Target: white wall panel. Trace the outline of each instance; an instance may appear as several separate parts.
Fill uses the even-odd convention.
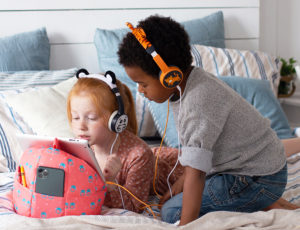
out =
[[[170,0],[166,1],[156,0],[151,1],[141,0],[112,0],[108,1],[90,0],[51,0],[12,0],[8,1],[4,0],[0,0],[0,33],[0,37],[11,35],[17,33],[31,30],[42,27],[46,27],[51,45],[51,54],[50,69],[56,69],[67,68],[77,66],[84,66],[94,71],[98,70],[97,63],[96,52],[93,42],[94,35],[96,28],[112,29],[121,28],[125,28],[125,22],[129,21],[135,24],[140,20],[152,14],[158,14],[172,17],[178,21],[184,21],[203,17],[217,11],[222,10],[224,15],[226,45],[231,48],[254,49],[258,49],[259,33],[259,8],[260,4],[259,0],[184,0]]]
[[[152,14],[158,14],[166,16],[170,16],[179,21],[189,20],[206,16],[219,10],[220,9],[158,9],[156,10],[130,10],[125,12],[121,10],[95,11],[84,10],[76,11],[44,11],[4,12],[0,13],[0,21],[10,21],[10,27],[5,23],[0,23],[0,36],[8,35],[45,26],[47,30],[51,43],[83,43],[92,42],[95,30],[97,27],[106,29],[125,28],[125,22],[129,21],[135,24],[140,20]],[[231,38],[259,38],[259,10],[250,8],[240,9],[222,9],[224,15],[225,27],[225,35],[226,39]]]
[[[50,69],[55,70],[59,70],[61,69],[77,67],[78,68],[85,68],[94,73],[99,72],[97,57],[96,48],[95,50],[94,44],[67,44],[63,45],[52,45],[50,53],[51,53],[50,58]]]
[[[210,7],[216,8],[221,7],[259,7],[259,0],[193,0],[138,0],[112,0],[108,1],[100,0],[54,0],[49,1],[43,0],[1,0],[0,3],[1,5],[0,10],[26,10],[63,9],[116,9],[114,8],[126,9],[141,8],[139,9],[152,8],[186,8],[203,7],[201,8]]]

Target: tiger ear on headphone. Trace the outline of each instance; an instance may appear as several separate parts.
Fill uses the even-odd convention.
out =
[[[161,57],[156,51],[153,45],[148,41],[146,37],[146,33],[144,31],[141,27],[136,28],[135,29],[131,23],[127,22],[126,25],[131,29],[132,33],[142,46],[143,46],[147,53],[151,55],[156,63],[160,69],[161,70],[159,76],[160,83],[166,88],[173,88],[180,84],[183,78],[183,74],[179,67],[173,66],[168,66]]]

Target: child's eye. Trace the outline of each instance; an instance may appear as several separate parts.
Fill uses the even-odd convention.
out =
[[[79,120],[79,117],[72,117],[72,120]]]
[[[98,117],[94,116],[89,116],[88,119],[94,121],[98,119]]]

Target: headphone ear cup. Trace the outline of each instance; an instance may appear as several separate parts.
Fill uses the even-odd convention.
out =
[[[169,66],[168,69],[169,70],[165,72],[161,72],[159,76],[161,84],[166,88],[173,88],[180,84],[182,80],[183,76],[183,74],[179,68],[174,66]]]
[[[120,133],[125,130],[128,124],[128,116],[125,114],[119,114],[117,110],[111,114],[111,115],[108,122],[108,126],[111,131],[118,133]]]

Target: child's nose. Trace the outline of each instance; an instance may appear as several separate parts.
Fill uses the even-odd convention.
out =
[[[86,122],[83,120],[81,120],[79,124],[80,131],[81,130],[86,130],[87,128]]]
[[[138,92],[144,94],[144,91],[143,86],[142,88],[139,84],[138,87]]]

